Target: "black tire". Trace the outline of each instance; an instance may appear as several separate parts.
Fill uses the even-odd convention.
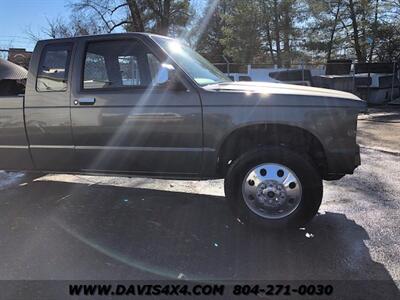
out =
[[[301,154],[281,146],[275,147],[266,147],[247,152],[234,161],[230,167],[225,178],[225,194],[236,218],[240,218],[245,224],[250,223],[260,225],[267,229],[282,228],[298,228],[310,221],[317,213],[321,203],[323,192],[323,186],[321,176],[312,162],[306,154]],[[263,163],[276,163],[287,167],[295,173],[299,180],[302,186],[302,195],[299,206],[288,216],[278,219],[268,219],[260,216],[253,212],[246,204],[242,194],[242,183],[249,170]]]

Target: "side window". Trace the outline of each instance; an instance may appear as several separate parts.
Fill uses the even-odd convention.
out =
[[[137,57],[133,56],[119,56],[118,58],[118,62],[121,75],[122,83],[123,86],[140,86],[141,84],[139,70],[138,61]]]
[[[110,84],[106,69],[105,58],[100,55],[92,53],[87,53],[85,61],[84,72],[84,88],[101,88]]]
[[[156,79],[160,69],[161,65],[159,61],[149,50],[146,45],[137,40],[116,40],[110,41],[92,42],[88,43],[86,50],[83,74],[83,80],[82,85],[83,89],[131,88],[132,87],[146,88],[146,87],[158,84]]]
[[[169,78],[168,69],[162,66],[160,62],[152,53],[148,53],[147,56],[148,63],[149,65],[152,82],[153,85],[158,86],[156,85],[161,85],[167,82]]]
[[[43,92],[66,91],[68,82],[68,72],[70,60],[72,45],[70,44],[66,44],[64,45],[48,45],[43,49],[38,70],[36,86],[37,91]]]

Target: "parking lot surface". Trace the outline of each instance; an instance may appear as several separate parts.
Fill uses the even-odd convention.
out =
[[[0,279],[75,279],[178,279],[201,280],[205,279],[242,280],[379,280],[381,289],[372,289],[379,294],[397,291],[396,285],[400,277],[400,239],[399,228],[400,184],[400,163],[397,156],[372,150],[362,149],[363,165],[352,175],[335,182],[326,182],[323,202],[319,214],[307,227],[291,232],[267,232],[248,227],[231,215],[224,197],[222,181],[178,181],[92,176],[9,173],[2,173],[0,200]]]

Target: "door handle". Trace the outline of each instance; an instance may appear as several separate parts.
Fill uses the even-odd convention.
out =
[[[76,105],[80,104],[78,105],[91,105],[95,104],[96,101],[95,98],[81,98],[74,100],[74,104]]]

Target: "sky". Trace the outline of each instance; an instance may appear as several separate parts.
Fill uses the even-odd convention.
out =
[[[69,3],[74,2],[70,0],[0,0],[0,49],[7,49],[11,47],[21,48],[25,48],[28,50],[33,50],[35,43],[29,36],[27,32],[30,30],[37,35],[42,35],[45,39],[45,37],[41,31],[47,27],[47,20],[53,20],[59,17],[66,19],[69,17],[70,13]],[[203,7],[205,2],[204,0],[192,0],[192,4],[199,8]]]
[[[31,51],[36,43],[30,39],[27,33],[29,27],[35,33],[40,33],[41,29],[47,25],[47,19],[54,19],[58,17],[68,17],[69,14],[68,1],[60,0],[0,0],[0,49],[12,47],[18,47],[25,48]]]

